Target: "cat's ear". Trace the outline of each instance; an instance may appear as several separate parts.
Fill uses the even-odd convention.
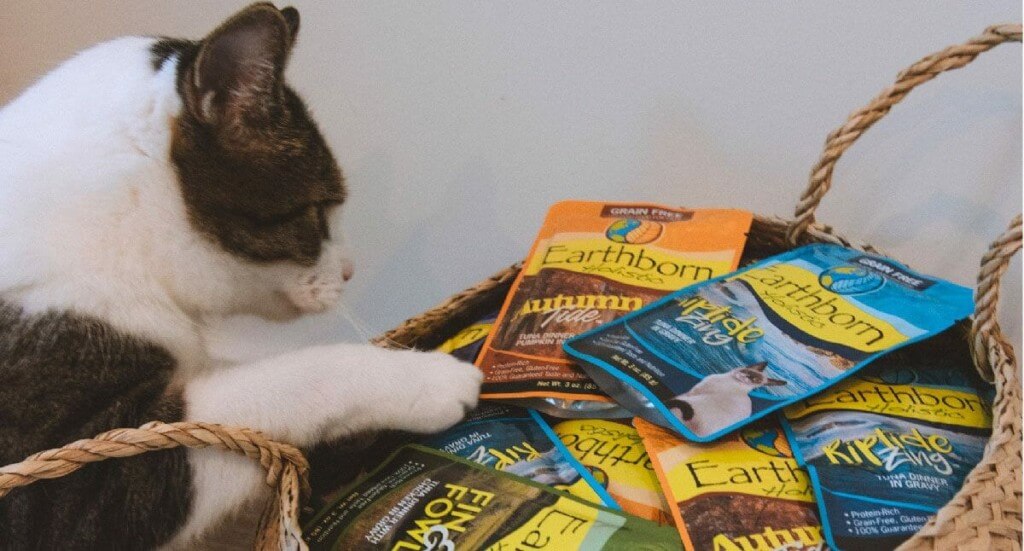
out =
[[[283,102],[283,73],[299,24],[298,12],[292,7],[283,12],[268,3],[258,3],[245,9],[228,19],[203,40],[192,66],[186,96],[188,107],[203,122],[217,126],[244,127],[250,123],[259,124],[279,110]]]
[[[772,378],[768,378],[761,386],[782,386],[787,384],[787,381]]]
[[[300,18],[298,10],[296,8],[289,6],[280,10],[281,14],[285,19],[290,31],[290,37],[293,46],[297,38],[300,23]]]
[[[748,366],[745,368],[761,373],[763,373],[767,365],[767,362],[759,362]]]

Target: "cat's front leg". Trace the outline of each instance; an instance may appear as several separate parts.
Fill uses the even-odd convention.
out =
[[[266,360],[216,371],[188,383],[185,393],[187,419],[248,427],[262,431],[273,439],[304,447],[367,431],[393,429],[425,433],[441,431],[460,420],[477,402],[482,375],[478,368],[442,354],[411,351],[389,351],[366,345],[335,345],[310,348]],[[175,541],[175,546],[186,546],[225,515],[267,494],[260,466],[248,459],[216,450],[194,450],[190,452],[194,497],[189,520]]]
[[[186,390],[187,417],[191,419],[245,426],[259,430],[274,438],[302,447],[369,430],[396,429],[418,432],[434,432],[449,427],[476,405],[482,376],[477,368],[444,354],[412,351],[390,351],[367,345],[343,344],[308,348],[273,358],[213,372],[190,383]]]

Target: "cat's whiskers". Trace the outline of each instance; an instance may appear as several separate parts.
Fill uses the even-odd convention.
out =
[[[342,301],[338,305],[339,310],[362,340],[367,342],[371,342],[376,338],[372,335],[379,332],[370,328],[368,324],[363,320]],[[393,340],[385,336],[381,339],[392,347],[407,350],[412,350],[413,348],[402,343]]]
[[[406,350],[418,350],[414,347],[409,346],[384,336],[382,340],[393,348],[396,348]]]
[[[338,310],[359,338],[360,340],[369,342],[371,335],[368,329],[364,323],[358,319],[348,306],[345,303],[341,302],[336,305]]]

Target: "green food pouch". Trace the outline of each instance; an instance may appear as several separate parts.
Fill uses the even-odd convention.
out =
[[[440,434],[431,436],[421,442],[426,446],[467,459],[476,463],[559,489],[591,502],[617,508],[614,501],[592,475],[566,448],[537,412],[516,406],[485,402],[467,416],[465,420]]]
[[[995,390],[976,376],[967,346],[958,328],[885,357],[835,387],[785,408],[784,424],[798,461],[807,467],[816,493],[827,540],[834,549],[867,551],[894,548],[918,531],[960,488],[968,472],[981,460],[991,429],[990,403]]]
[[[972,290],[943,280],[922,275],[892,260],[833,245],[815,243],[761,261],[726,276],[686,287],[647,307],[565,342],[565,349],[603,389],[637,415],[697,442],[711,442],[757,419],[828,388],[888,352],[939,333],[973,312]]]
[[[545,486],[418,445],[410,445],[400,449],[380,467],[340,496],[337,501],[322,510],[303,530],[311,550],[359,551],[364,550],[487,550],[494,551],[520,549],[669,551],[681,549],[680,540],[674,530],[569,496]]]

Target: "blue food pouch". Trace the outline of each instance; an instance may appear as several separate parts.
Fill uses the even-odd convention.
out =
[[[561,490],[591,502],[618,508],[605,489],[579,461],[568,451],[554,432],[536,411],[516,406],[485,402],[469,414],[463,421],[442,433],[428,437],[421,444],[509,474],[514,475]]]
[[[976,376],[965,340],[954,330],[881,358],[843,383],[785,408],[783,424],[798,463],[807,468],[815,491],[826,540],[832,549],[869,551],[894,548],[917,532],[960,489],[968,472],[980,461],[991,431],[991,403],[995,389]]]
[[[637,415],[697,442],[709,442],[783,407],[817,393],[847,377],[885,353],[943,331],[973,311],[971,289],[918,273],[892,260],[829,244],[814,244],[762,260],[734,273],[684,288],[643,309],[565,342],[564,348],[606,392]]]

